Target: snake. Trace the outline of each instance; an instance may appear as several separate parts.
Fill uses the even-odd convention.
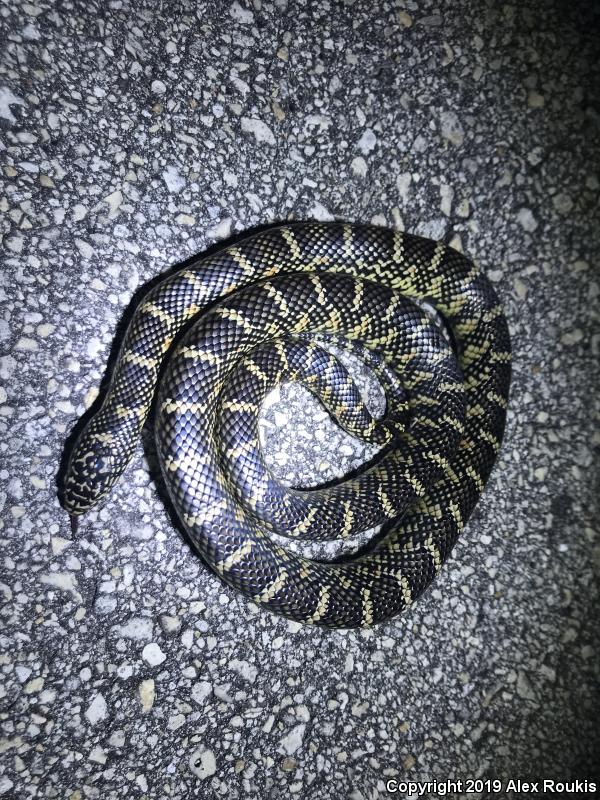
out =
[[[368,627],[406,611],[435,580],[483,492],[500,449],[506,422],[511,374],[511,350],[507,321],[494,287],[475,262],[445,243],[374,225],[308,221],[272,226],[196,259],[167,275],[142,297],[129,323],[103,400],[76,437],[68,457],[61,500],[73,523],[105,499],[128,465],[149,415],[154,418],[154,433],[162,477],[182,528],[206,565],[226,583],[260,606],[297,622],[331,628]],[[295,381],[312,393],[342,429],[380,447],[375,457],[357,471],[331,483],[302,489],[281,485],[267,466],[260,442],[258,416],[265,397],[274,386]],[[361,353],[385,390],[385,413],[373,417],[351,375],[328,346],[331,339]],[[292,541],[346,539],[377,525],[382,526],[380,535],[359,551],[332,559],[309,557],[280,541],[273,531]],[[433,307],[442,323],[437,325],[423,304]]]

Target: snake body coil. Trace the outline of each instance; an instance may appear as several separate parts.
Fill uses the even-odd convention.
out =
[[[73,517],[84,513],[106,495],[127,465],[152,403],[162,365],[176,334],[189,326],[171,354],[159,386],[155,430],[165,483],[182,522],[203,557],[226,582],[269,609],[305,623],[339,627],[367,626],[403,611],[427,587],[443,564],[482,492],[500,446],[504,428],[510,378],[510,343],[504,314],[492,287],[471,260],[440,243],[371,226],[306,223],[269,229],[203,259],[165,279],[145,297],[131,322],[104,403],[80,434],[71,452],[62,503]],[[379,458],[354,477],[331,487],[302,491],[280,487],[264,464],[258,442],[257,417],[263,397],[279,381],[298,380],[312,391],[346,431],[383,445]],[[306,336],[312,334],[343,336],[376,352],[371,363],[386,389],[387,409],[382,420],[373,420],[345,369],[333,356]],[[267,533],[273,529],[292,537],[326,539],[350,535],[385,521],[388,533],[368,552],[345,561],[325,562],[303,558],[274,543]],[[432,303],[452,330],[456,353],[411,298]]]

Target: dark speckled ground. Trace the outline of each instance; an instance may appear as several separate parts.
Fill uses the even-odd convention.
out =
[[[598,521],[599,375],[598,276],[600,175],[597,14],[584,2],[271,2],[15,2],[0,6],[0,303],[1,586],[3,594],[0,796],[26,798],[345,797],[384,798],[386,779],[598,778],[599,748]],[[66,434],[94,396],[119,319],[137,288],[171,265],[236,232],[286,217],[370,221],[445,239],[478,259],[504,300],[514,342],[514,390],[505,447],[486,494],[435,587],[408,616],[370,631],[328,633],[275,619],[232,594],[195,559],[171,525],[141,451],[107,506],[91,516],[74,540],[55,497],[55,474]],[[283,477],[322,475],[365,457],[360,445],[328,429],[320,411],[293,391],[266,412],[265,439]]]

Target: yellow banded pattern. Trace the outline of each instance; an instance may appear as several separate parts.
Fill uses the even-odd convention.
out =
[[[335,627],[369,626],[407,609],[438,574],[485,486],[503,437],[510,379],[510,344],[505,317],[492,287],[471,260],[440,243],[371,226],[305,223],[271,228],[187,266],[154,287],[140,305],[128,329],[106,396],[73,445],[64,479],[63,506],[76,518],[107,495],[128,464],[160,381],[155,432],[164,479],[181,521],[204,559],[226,582],[268,609],[308,624]],[[298,380],[319,398],[343,429],[384,446],[379,459],[350,480],[327,488],[298,492],[277,485],[265,469],[258,442],[256,416],[266,392],[280,380]],[[305,337],[316,334],[344,337],[378,353],[373,358],[386,393],[386,414],[380,421],[371,418],[349,376],[335,358]],[[299,557],[271,541],[270,529],[298,538],[343,538],[383,521],[387,532],[370,550],[344,562],[321,562]],[[455,353],[413,301],[423,300],[434,306],[452,331]],[[170,343],[186,328],[173,353]],[[167,352],[167,369],[160,371]]]

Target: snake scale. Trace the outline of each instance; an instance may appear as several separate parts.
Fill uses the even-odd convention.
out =
[[[163,478],[182,524],[207,564],[227,583],[270,610],[304,623],[333,627],[366,627],[402,612],[427,588],[448,556],[484,488],[499,449],[504,430],[510,380],[510,342],[504,313],[492,286],[472,261],[442,243],[373,226],[307,222],[270,228],[197,261],[164,279],[143,298],[128,327],[104,402],[75,440],[67,466],[61,503],[75,519],[104,498],[127,466],[156,395],[155,434]],[[263,461],[258,438],[257,418],[264,395],[278,382],[298,380],[318,398],[341,427],[383,447],[374,461],[339,483],[302,491],[279,485]],[[387,394],[384,417],[374,420],[343,365],[311,336],[344,337],[367,355]],[[279,545],[269,534],[273,530],[298,539],[347,537],[384,522],[386,533],[367,550],[349,558],[326,561],[304,558]],[[452,332],[452,347],[415,301],[425,301],[435,307]]]

